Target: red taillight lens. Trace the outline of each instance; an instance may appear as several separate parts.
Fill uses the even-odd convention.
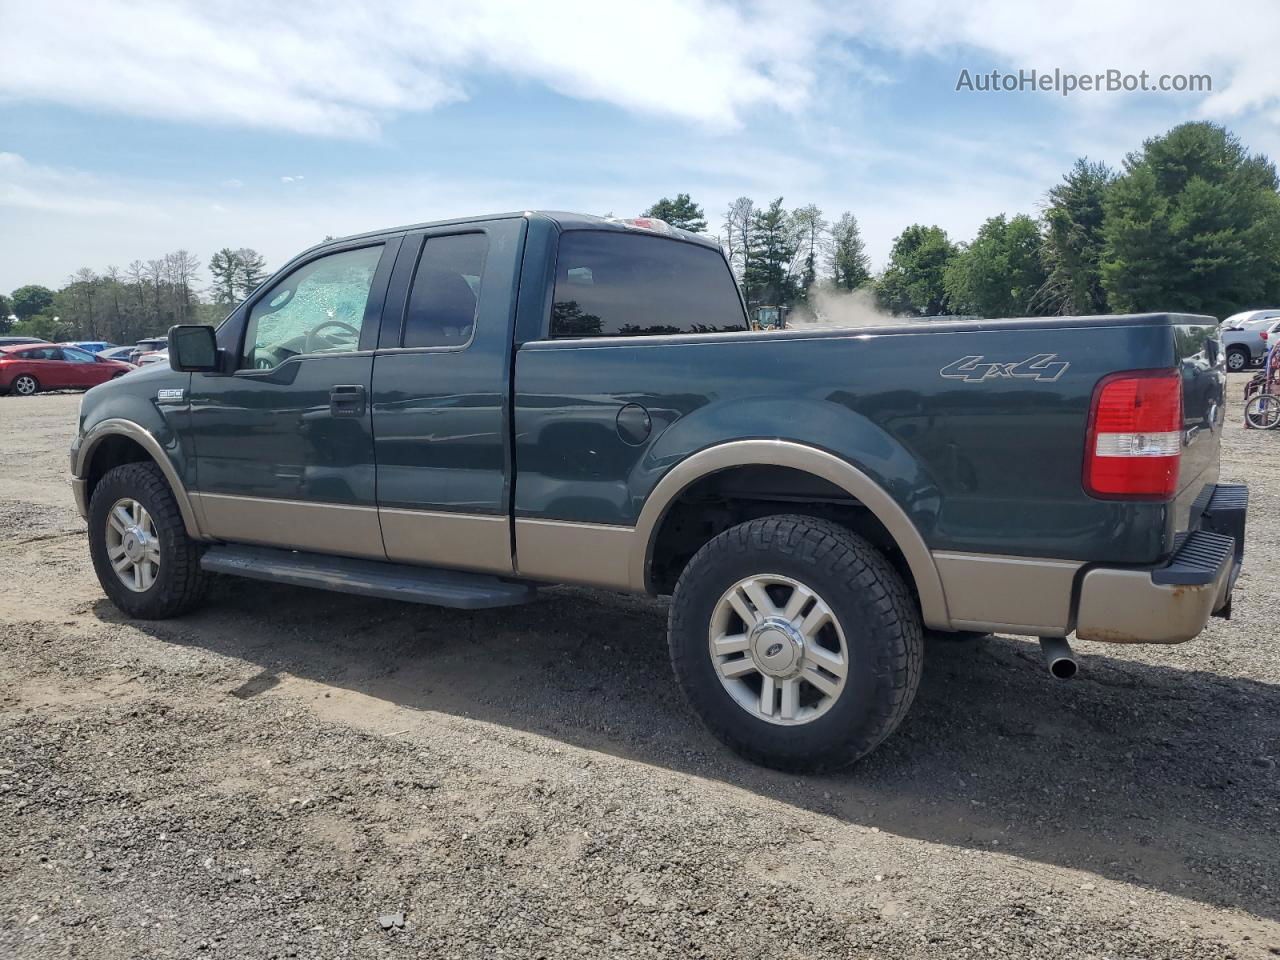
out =
[[[1086,491],[1093,496],[1108,499],[1169,499],[1176,493],[1183,434],[1182,393],[1181,377],[1176,370],[1163,371],[1133,371],[1110,375],[1100,381],[1093,394],[1086,445],[1083,481]]]

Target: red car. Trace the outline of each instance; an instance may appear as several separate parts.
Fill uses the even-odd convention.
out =
[[[103,359],[71,345],[26,344],[0,347],[0,393],[10,392],[27,397],[41,390],[91,387],[129,372],[135,367],[127,363]]]

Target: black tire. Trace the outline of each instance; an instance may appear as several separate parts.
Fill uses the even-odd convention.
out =
[[[1247,369],[1251,362],[1250,352],[1245,348],[1240,346],[1232,346],[1227,349],[1226,357],[1227,367],[1229,371],[1234,372],[1242,371]]]
[[[177,502],[161,470],[156,464],[139,462],[122,465],[107,472],[94,489],[89,506],[89,542],[92,561],[100,583],[109,599],[127,616],[142,619],[166,619],[188,612],[203,600],[209,579],[200,567],[201,545],[187,535]],[[160,563],[153,584],[144,592],[136,592],[125,585],[114,570],[108,557],[107,538],[108,514],[121,498],[130,498],[141,504],[151,516],[160,549]]]
[[[39,392],[40,386],[37,378],[29,374],[21,374],[13,378],[10,389],[15,395],[24,396],[30,396]]]
[[[763,517],[726,530],[699,550],[682,573],[674,591],[669,618],[669,642],[673,668],[689,702],[709,730],[733,750],[753,762],[788,771],[814,771],[848,766],[871,751],[895,730],[908,711],[918,687],[923,663],[923,640],[919,614],[906,584],[889,562],[868,541],[833,522],[802,516]],[[709,631],[715,606],[731,587],[744,578],[768,573],[794,579],[820,595],[840,623],[848,649],[848,673],[845,685],[826,712],[805,723],[785,727],[750,714],[726,691],[709,650]]]

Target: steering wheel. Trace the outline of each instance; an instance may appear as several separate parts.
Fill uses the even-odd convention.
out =
[[[330,319],[319,324],[306,333],[304,352],[310,353],[315,351],[314,339],[320,331],[330,327],[336,327],[344,329],[353,335],[358,342],[360,330],[342,321]]]

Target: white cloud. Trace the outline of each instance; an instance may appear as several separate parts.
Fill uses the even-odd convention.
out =
[[[842,30],[896,51],[929,55],[973,52],[975,61],[984,54],[1014,68],[1099,73],[1113,68],[1124,73],[1177,74],[1210,73],[1214,92],[1202,100],[1201,113],[1223,120],[1257,108],[1275,108],[1280,99],[1280,87],[1275,78],[1275,51],[1280,48],[1280,7],[1272,0],[1237,0],[1224,9],[1197,0],[1166,0],[1156,5],[1140,0],[1079,0],[1051,6],[1019,0],[970,0],[962,5],[939,0],[874,0],[853,17],[839,17]],[[1074,95],[1099,104],[1125,99],[1112,94]]]
[[[465,97],[465,75],[480,72],[536,81],[566,95],[703,123],[733,126],[741,109],[758,104],[796,107],[813,79],[803,60],[815,44],[817,24],[801,16],[784,18],[779,8],[746,13],[721,0],[660,0],[614,8],[589,0],[537,3],[461,0],[362,5],[341,0],[265,4],[243,0],[104,2],[0,0],[7,50],[0,91],[10,96],[158,117],[336,136],[366,137],[375,134],[382,119],[398,113],[428,110]]]
[[[758,106],[796,112],[825,93],[824,73],[857,74],[869,85],[889,80],[850,48],[849,42],[902,54],[943,55],[972,52],[976,67],[993,60],[1014,67],[1213,74],[1214,92],[1200,101],[1204,115],[1226,119],[1250,110],[1276,110],[1280,90],[1275,78],[1275,51],[1280,48],[1280,10],[1272,0],[1243,0],[1215,14],[1200,0],[1168,0],[1156,7],[1138,0],[1079,0],[1050,8],[1023,0],[868,0],[855,8],[832,0],[766,0],[737,4],[722,0],[650,0],[644,4],[610,5],[591,0],[409,0],[393,4],[289,0],[268,4],[238,0],[42,0],[0,0],[7,47],[0,94],[15,97],[154,117],[330,136],[371,137],[386,118],[463,99],[475,74],[486,74],[539,83],[565,95],[727,130]],[[1083,95],[1096,104],[1124,99]]]

